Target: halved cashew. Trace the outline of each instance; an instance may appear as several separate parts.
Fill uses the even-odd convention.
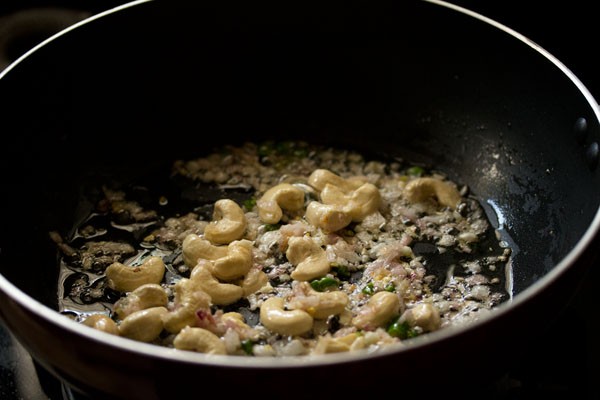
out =
[[[308,179],[308,183],[317,190],[322,191],[328,183],[338,187],[346,192],[351,191],[356,189],[366,182],[364,178],[357,177],[345,179],[330,171],[325,169],[317,169],[312,172]]]
[[[401,304],[398,295],[384,290],[373,295],[369,300],[361,309],[357,315],[352,320],[352,324],[360,329],[372,330],[385,324],[391,320],[395,316],[399,314]]]
[[[205,329],[197,327],[190,327],[188,326],[181,330],[175,338],[173,343],[175,348],[181,350],[188,350],[202,353],[223,355],[226,354],[226,347],[224,341],[213,333]]]
[[[306,281],[321,277],[327,274],[330,270],[330,263],[324,250],[309,237],[291,237],[288,241],[288,248],[286,252],[286,256],[290,263],[296,267],[291,274],[292,279],[302,281]]]
[[[322,229],[327,232],[335,232],[349,225],[352,221],[352,216],[345,211],[344,208],[338,205],[327,205],[316,201],[312,201],[308,205],[306,210],[305,217],[309,223]]]
[[[243,315],[239,313],[235,312],[226,312],[228,313],[224,313],[221,317],[221,321],[228,322],[229,322],[237,326],[245,326],[243,327],[249,326],[245,324]]]
[[[277,297],[271,297],[263,302],[260,308],[260,321],[266,328],[278,334],[291,336],[300,335],[309,331],[313,325],[313,318],[306,312],[302,310],[284,310],[284,299]]]
[[[341,291],[333,291],[329,292],[316,292],[320,302],[314,307],[312,314],[315,319],[325,319],[332,315],[337,315],[343,312],[349,300],[347,294]]]
[[[206,226],[204,233],[205,238],[214,243],[219,244],[228,244],[235,240],[240,239],[244,234],[247,225],[247,221],[244,212],[241,208],[235,201],[228,199],[221,199],[216,202],[214,206],[213,221]]]
[[[319,337],[318,341],[313,351],[313,354],[324,354],[329,353],[344,352],[352,350],[352,346],[359,337],[358,333],[352,333],[342,337],[338,337],[324,336]]]
[[[256,268],[250,270],[239,284],[242,288],[244,297],[246,297],[264,288],[267,289],[266,286],[269,285],[269,279],[267,275],[262,271]],[[273,288],[269,288],[270,291]]]
[[[124,292],[130,292],[145,284],[158,284],[162,281],[165,271],[165,265],[160,257],[152,256],[146,259],[141,265],[133,267],[116,262],[110,265],[105,271],[109,287],[117,291]]]
[[[436,330],[441,326],[441,320],[439,312],[436,307],[429,303],[421,303],[406,311],[403,315],[403,317],[412,327],[417,326],[421,327],[423,331],[428,332]]]
[[[228,246],[215,246],[208,241],[195,234],[190,234],[183,239],[182,250],[183,259],[186,265],[191,268],[195,267],[199,259],[214,260],[227,256],[228,250]]]
[[[440,205],[449,207],[453,209],[457,207],[461,200],[460,194],[454,186],[448,182],[436,178],[426,177],[410,180],[404,188],[404,196],[409,202],[416,203],[421,202],[434,197]]]
[[[153,307],[166,306],[168,302],[168,296],[166,290],[161,285],[152,283],[148,284],[145,284],[137,288],[116,302],[113,309],[117,316],[122,319],[134,312]]]
[[[258,339],[260,335],[259,331],[251,327],[245,323],[244,318],[240,313],[234,312],[224,313],[221,317],[221,321],[226,325],[228,329],[233,329],[239,336],[241,340],[250,339]]]
[[[367,216],[377,211],[381,203],[381,196],[377,187],[370,183],[365,183],[355,190],[346,193],[340,188],[331,184],[326,184],[321,193],[321,201],[325,204],[331,204],[341,206],[344,211],[351,216],[353,222],[360,222]]]
[[[273,187],[266,191],[263,195],[257,202],[257,206],[260,219],[265,223],[270,224],[275,224],[279,222],[283,215],[283,210],[296,211],[301,209],[304,204],[304,192],[300,189],[288,183],[283,183]]]
[[[251,268],[253,263],[252,256],[252,242],[245,240],[236,241],[229,244],[228,248],[228,252],[226,256],[220,258],[209,264],[211,267],[211,271],[214,276],[222,280],[229,281],[239,278],[246,274]]]
[[[226,305],[231,304],[240,299],[243,295],[243,289],[239,286],[233,284],[221,283],[214,277],[205,263],[199,263],[192,272],[190,278],[191,281],[210,296],[213,304],[218,305]]]
[[[188,325],[194,325],[197,319],[196,312],[200,309],[210,308],[211,300],[210,296],[201,289],[199,285],[187,278],[183,278],[174,285],[175,296],[174,301],[174,309],[163,316],[164,329],[172,333],[176,333]]]
[[[88,326],[93,328],[110,334],[117,335],[119,334],[118,328],[116,323],[109,317],[105,315],[99,314],[94,314],[87,317],[83,322],[84,325]]]
[[[299,282],[295,289],[302,294],[297,298],[293,298],[289,303],[289,308],[294,309],[301,309],[306,311],[316,319],[325,319],[332,315],[336,315],[343,312],[349,300],[348,295],[344,292],[338,290],[327,292],[319,292],[313,289],[308,282]]]
[[[163,324],[162,317],[169,311],[164,307],[154,307],[147,309],[138,311],[131,314],[122,321],[119,326],[119,335],[125,337],[144,342],[150,342],[158,338],[163,329]]]

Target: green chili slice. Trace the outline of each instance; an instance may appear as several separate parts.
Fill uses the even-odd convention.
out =
[[[373,284],[374,283],[370,282],[362,289],[362,293],[369,295],[371,295],[375,293],[375,289]]]
[[[250,211],[256,206],[257,200],[253,197],[245,200],[244,199],[243,206],[246,210],[246,211]]]
[[[243,340],[241,343],[241,347],[244,352],[249,355],[253,355],[253,349],[254,343],[250,340],[246,339],[248,340]]]
[[[387,331],[390,336],[396,337],[402,340],[418,336],[418,332],[409,325],[407,321],[399,322],[399,316],[388,326]]]
[[[337,286],[339,283],[339,281],[333,278],[329,277],[322,277],[324,278],[314,280],[310,282],[311,287],[315,290],[320,292],[324,291],[329,287],[333,286]]]
[[[425,172],[423,168],[418,166],[412,166],[414,167],[410,167],[407,171],[408,174],[414,176],[421,176]]]
[[[390,283],[384,287],[384,290],[390,292],[394,293],[396,291],[396,287],[395,287],[394,283]]]

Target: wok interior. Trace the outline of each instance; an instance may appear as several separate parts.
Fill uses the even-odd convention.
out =
[[[0,272],[28,294],[53,308],[56,302],[56,251],[47,234],[52,229],[66,234],[86,214],[90,205],[81,203],[82,187],[93,185],[110,176],[125,180],[170,167],[173,160],[204,155],[218,145],[270,139],[297,139],[349,148],[371,155],[397,157],[435,167],[469,188],[489,207],[492,203],[501,216],[489,215],[517,245],[513,260],[515,294],[521,291],[552,269],[578,242],[597,212],[600,187],[598,173],[585,162],[585,147],[600,136],[593,111],[576,86],[557,67],[522,42],[473,18],[424,2],[411,2],[386,10],[293,10],[229,9],[197,5],[184,9],[156,3],[143,4],[82,26],[36,51],[0,80],[8,152],[17,155],[17,163],[2,158],[4,216]],[[572,128],[579,118],[587,119],[587,131],[578,133]]]

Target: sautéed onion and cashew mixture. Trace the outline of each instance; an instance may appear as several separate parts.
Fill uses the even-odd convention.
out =
[[[56,232],[50,233],[61,252],[60,312],[88,326],[134,340],[203,353],[248,356],[295,356],[377,349],[453,325],[472,321],[509,298],[505,275],[511,251],[490,225],[478,201],[463,188],[439,173],[399,161],[369,160],[355,152],[294,142],[266,143],[224,147],[205,157],[175,162],[168,178],[174,188],[168,196],[139,185],[127,188],[103,186],[92,214],[67,241]]]

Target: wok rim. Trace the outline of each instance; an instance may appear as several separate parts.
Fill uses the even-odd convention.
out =
[[[123,352],[156,359],[209,366],[248,368],[293,368],[312,367],[353,362],[412,351],[416,351],[433,344],[443,342],[481,327],[505,316],[513,310],[533,300],[540,293],[557,281],[568,269],[573,267],[576,262],[591,245],[600,230],[600,206],[589,226],[571,251],[547,273],[534,283],[488,313],[469,323],[457,326],[452,326],[414,338],[406,345],[401,343],[388,346],[374,352],[363,350],[352,352],[302,356],[278,357],[245,357],[225,355],[212,355],[178,350],[141,342],[105,333],[76,322],[34,299],[13,284],[0,273],[0,290],[20,306],[49,323],[84,338],[88,341],[97,342],[116,348]],[[576,86],[592,108],[596,119],[600,122],[600,108],[591,93],[573,72],[554,56],[532,40],[499,22],[469,9],[441,0],[419,0],[456,11],[477,19],[508,34],[532,48],[561,70]],[[78,28],[96,20],[133,7],[155,1],[153,0],[134,0],[84,19],[58,32],[32,48],[5,68],[0,74],[0,80],[20,63],[45,45]]]

